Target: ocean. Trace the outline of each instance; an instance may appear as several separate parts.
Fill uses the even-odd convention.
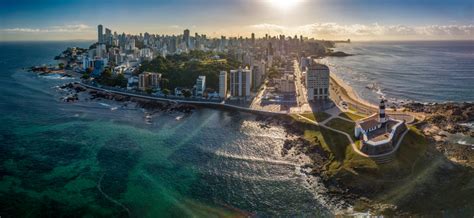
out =
[[[53,57],[70,46],[86,47],[92,42],[21,42],[21,43],[0,43],[0,124],[0,176],[0,217],[47,216],[80,216],[187,217],[193,216],[202,217],[250,214],[263,216],[288,215],[324,216],[329,214],[328,210],[320,204],[314,186],[310,186],[299,168],[301,161],[295,157],[281,157],[281,151],[286,135],[284,129],[275,126],[262,130],[254,115],[242,113],[207,109],[200,109],[189,115],[177,113],[158,113],[153,115],[151,122],[145,121],[143,109],[122,108],[120,103],[109,101],[97,101],[66,103],[59,99],[64,95],[56,86],[72,81],[52,76],[42,77],[23,69],[31,66],[54,63]]]
[[[474,102],[474,41],[414,41],[409,42],[357,42],[336,44],[335,51],[341,51],[354,55],[347,57],[328,57],[320,60],[330,67],[331,72],[353,87],[354,91],[362,98],[370,102],[377,103],[380,96],[384,96],[388,100],[398,102],[416,101],[421,102]]]
[[[85,101],[67,104],[59,99],[65,94],[56,87],[73,80],[39,76],[26,70],[29,66],[54,63],[53,57],[70,46],[88,47],[92,42],[71,42],[22,42],[0,43],[0,124],[0,217],[49,216],[60,214],[64,216],[131,216],[138,217],[189,216],[208,217],[212,215],[226,216],[246,214],[262,216],[326,216],[330,213],[324,204],[324,198],[320,195],[317,181],[310,185],[306,176],[299,171],[302,160],[292,156],[282,157],[281,151],[286,135],[284,129],[274,126],[263,130],[255,116],[243,113],[206,109],[198,109],[190,115],[175,113],[158,113],[153,115],[151,122],[146,122],[143,109],[121,107],[123,103],[108,101]],[[473,101],[473,77],[472,44],[458,46],[459,51],[451,47],[452,59],[445,51],[449,46],[420,45],[360,44],[343,44],[337,48],[357,55],[352,57],[327,59],[337,69],[335,73],[355,87],[364,98],[368,81],[375,81],[387,96],[424,101]],[[410,57],[415,51],[417,55],[417,61]],[[420,52],[410,46],[423,47]]]

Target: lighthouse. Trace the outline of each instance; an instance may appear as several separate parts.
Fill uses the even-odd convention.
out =
[[[379,107],[379,122],[383,124],[384,124],[388,121],[387,120],[385,112],[385,101],[382,97]]]

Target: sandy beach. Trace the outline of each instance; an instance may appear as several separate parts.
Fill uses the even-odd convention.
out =
[[[331,87],[330,94],[332,99],[339,105],[342,100],[347,104],[349,109],[364,114],[369,115],[377,111],[377,106],[372,104],[361,98],[358,95],[352,88],[334,74],[332,73],[330,74],[331,80]]]

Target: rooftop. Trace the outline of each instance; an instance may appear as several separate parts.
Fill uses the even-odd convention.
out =
[[[392,120],[388,120],[385,125],[380,128],[370,132],[367,135],[368,140],[373,141],[375,142],[384,140],[389,139],[389,136],[392,130],[392,127],[396,125],[399,122]]]

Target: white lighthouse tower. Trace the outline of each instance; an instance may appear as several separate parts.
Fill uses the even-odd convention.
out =
[[[385,101],[382,97],[379,107],[379,122],[383,124],[385,124],[387,122],[387,118],[385,112]]]

